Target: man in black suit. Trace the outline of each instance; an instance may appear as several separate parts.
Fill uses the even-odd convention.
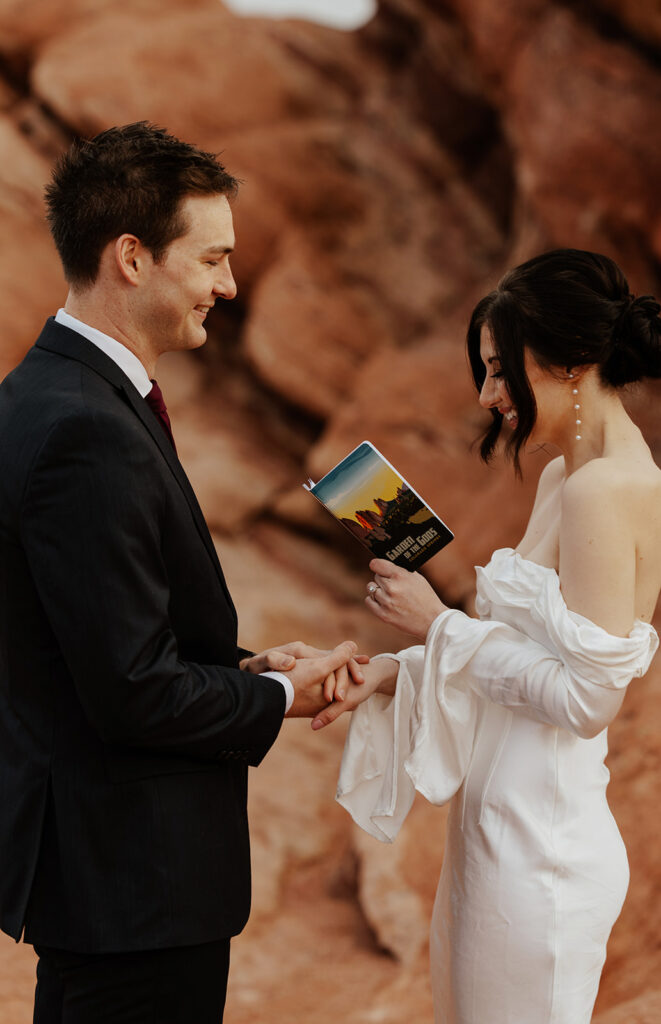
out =
[[[230,203],[237,184],[215,158],[151,126],[137,123],[77,144],[61,159],[47,192],[49,221],[70,287],[65,309],[49,320],[34,347],[0,387],[0,925],[8,934],[34,944],[38,954],[35,1024],[217,1024],[222,1020],[231,937],[242,929],[249,913],[250,877],[246,798],[248,764],[257,766],[275,740],[284,715],[312,716],[326,704],[332,686],[344,687],[355,646],[345,642],[328,655],[295,645],[253,656],[237,648],[236,614],[204,519],[179,461],[155,376],[156,359],[163,351],[195,349],[206,341],[204,320],[217,298],[232,299],[236,291],[229,264],[234,241]],[[274,678],[256,673],[281,668]]]

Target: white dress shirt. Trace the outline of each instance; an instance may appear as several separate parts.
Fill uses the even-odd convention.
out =
[[[79,320],[60,307],[55,317],[57,322],[80,334],[101,350],[120,367],[143,398],[151,391],[152,383],[145,368],[137,356],[127,348],[124,344]],[[285,690],[286,704],[286,712],[291,708],[294,698],[294,688],[289,678],[282,673],[269,671],[260,674],[278,680]]]

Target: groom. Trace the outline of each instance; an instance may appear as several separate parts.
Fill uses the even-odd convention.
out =
[[[327,655],[294,645],[253,656],[238,649],[236,613],[204,519],[177,455],[164,400],[154,379],[157,359],[165,351],[196,349],[206,341],[205,319],[217,298],[231,299],[237,294],[229,263],[234,241],[230,203],[238,185],[215,158],[143,122],[115,129],[75,145],[59,162],[47,192],[49,222],[70,288],[64,309],[51,319],[21,364],[0,386],[0,927],[34,945],[39,956],[34,1021],[41,1024],[216,1024],[222,1020],[231,937],[242,929],[249,913],[250,873],[246,804],[247,766],[259,764],[278,734],[284,715],[312,716],[324,706],[322,681],[336,670],[344,674],[356,647],[346,642]]]

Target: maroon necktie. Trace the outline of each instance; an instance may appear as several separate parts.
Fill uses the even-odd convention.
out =
[[[173,436],[170,420],[161,390],[156,381],[151,379],[152,387],[149,393],[145,396],[145,400],[154,414],[158,419],[163,429],[176,452],[176,447]]]

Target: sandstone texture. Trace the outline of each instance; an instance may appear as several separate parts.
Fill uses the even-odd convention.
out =
[[[375,19],[352,34],[300,21],[237,17],[218,0],[0,0],[0,284],[6,315],[0,342],[0,377],[15,366],[67,292],[44,220],[42,193],[53,160],[72,138],[135,120],[150,120],[216,153],[244,183],[235,204],[237,299],[212,311],[207,345],[198,353],[164,357],[159,372],[180,454],[205,511],[239,611],[240,641],[253,649],[296,638],[325,647],[351,636],[369,653],[406,646],[407,640],[371,618],[363,603],[368,557],[303,489],[366,437],[376,444],[450,525],[457,538],[424,569],[445,600],[471,610],[475,565],[485,562],[494,548],[517,544],[548,452],[527,453],[520,482],[502,461],[484,467],[473,444],[483,425],[462,342],[471,308],[511,265],[555,244],[596,249],[619,259],[635,293],[661,293],[661,17],[657,0],[381,0]],[[398,842],[385,847],[359,832],[333,800],[346,723],[314,735],[306,722],[292,721],[252,779],[251,802],[255,888],[252,921],[235,944],[227,1017],[234,1024],[332,1024],[432,1024],[427,975],[427,930],[441,861],[446,812],[417,799]],[[610,733],[611,804],[628,846],[632,879],[626,906],[612,934],[594,1024],[656,1024],[660,1019],[661,829],[657,807],[661,776],[661,661],[634,684]],[[0,936],[0,1024],[27,1024],[31,1019],[33,953]],[[661,461],[660,383],[630,393],[629,406]]]

